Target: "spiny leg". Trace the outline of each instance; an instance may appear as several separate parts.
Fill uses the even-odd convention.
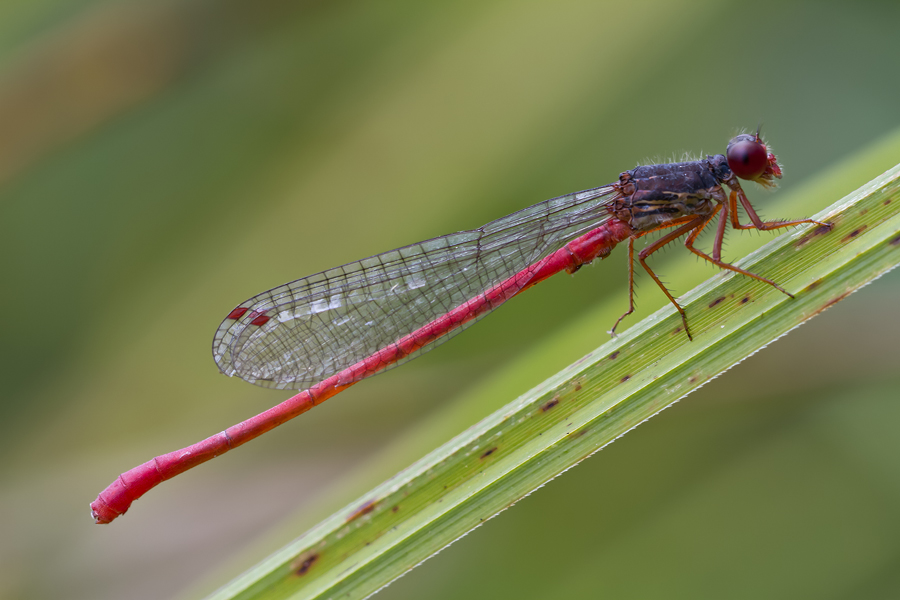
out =
[[[721,260],[720,254],[722,241],[721,237],[724,233],[724,224],[727,218],[728,208],[720,204],[716,211],[708,218],[710,219],[721,209],[724,211],[717,229],[716,239],[714,243],[714,249],[713,256],[710,256],[693,246],[696,239],[708,222],[708,220],[700,225],[693,231],[688,236],[685,241],[685,245],[691,252],[721,268],[735,272],[752,278],[768,284],[772,286],[790,297],[795,297],[771,280],[745,270],[725,262]]]
[[[646,258],[667,244],[675,240],[686,233],[693,230],[701,230],[718,211],[718,209],[709,216],[699,216],[690,218],[684,225],[665,235],[641,251],[639,255],[639,260],[641,264],[675,307],[681,316],[686,333],[689,339],[693,339],[689,329],[685,311],[678,303],[665,286],[645,261]],[[642,232],[643,235],[650,232]]]
[[[721,260],[721,253],[725,231],[727,227],[729,211],[728,206],[721,203],[715,211],[722,210],[717,228],[713,246],[713,257],[717,260]]]
[[[691,216],[685,216],[674,219],[667,223],[642,232],[638,235],[629,238],[628,243],[629,277],[629,310],[620,316],[610,331],[606,332],[612,336],[616,337],[615,329],[624,318],[634,312],[634,240],[637,238],[652,232],[676,226],[680,224],[695,219]]]
[[[831,228],[833,224],[816,221],[812,219],[806,219],[791,221],[784,221],[766,222],[761,220],[743,190],[739,186],[732,190],[729,197],[729,202],[731,213],[731,220],[733,229],[756,229],[762,231],[766,231],[808,223]],[[750,218],[751,224],[743,225],[739,223],[739,219],[737,211],[737,202],[738,198]]]
[[[629,300],[629,309],[619,317],[612,328],[607,333],[614,337],[616,337],[615,329],[624,318],[634,312],[634,241],[635,237],[630,237],[628,240],[628,270]]]

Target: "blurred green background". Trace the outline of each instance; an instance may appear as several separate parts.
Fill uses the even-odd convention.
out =
[[[454,341],[404,367],[362,384],[266,437],[156,489],[111,527],[93,526],[87,505],[117,474],[157,454],[187,445],[275,404],[288,395],[219,376],[209,352],[213,331],[232,306],[271,286],[377,252],[483,223],[549,197],[606,183],[639,162],[721,150],[733,132],[760,123],[786,168],[780,192],[748,191],[765,217],[782,217],[777,201],[900,127],[900,4],[884,2],[481,1],[477,2],[221,0],[5,0],[0,5],[0,302],[4,317],[0,356],[0,598],[189,598],[212,590],[374,485],[608,339],[600,328],[589,343],[562,346],[537,368],[516,369],[517,361],[609,299],[613,316],[624,310],[625,257],[618,252],[598,266],[542,284]],[[379,598],[759,598],[894,598],[900,596],[900,363],[898,359],[900,278],[894,272],[744,363],[471,534],[380,593]],[[713,272],[675,248],[655,263],[678,294]],[[643,280],[635,322],[664,303],[660,293]]]

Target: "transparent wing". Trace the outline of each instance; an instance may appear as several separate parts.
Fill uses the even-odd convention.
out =
[[[213,355],[221,371],[230,376],[236,375],[256,385],[280,389],[306,389],[360,361],[506,279],[610,218],[605,205],[614,189],[608,185],[547,200],[497,220],[475,230],[459,232],[399,248],[297,280],[259,294],[239,305],[218,328],[213,343]],[[387,368],[395,367],[442,343],[472,323],[473,319]]]

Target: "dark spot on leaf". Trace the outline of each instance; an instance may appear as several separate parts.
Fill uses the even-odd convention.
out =
[[[698,378],[695,376],[693,376],[689,378],[689,383],[693,384],[697,382]]]
[[[806,287],[804,291],[810,291],[815,289],[821,285],[822,281],[821,279],[814,281]]]
[[[716,299],[711,303],[709,304],[709,308],[712,308],[724,301],[727,299],[723,296]]]
[[[573,433],[573,438],[579,438],[586,434],[588,432],[588,428],[583,428]]]
[[[556,396],[544,404],[541,408],[542,412],[546,412],[554,407],[559,403],[560,399]]]
[[[746,304],[750,300],[749,296],[746,296],[741,299],[741,304]]]
[[[860,214],[860,216],[867,214],[868,210],[869,209],[865,208],[861,210],[859,214]]]
[[[861,233],[868,227],[865,224],[857,228],[842,239],[842,242],[848,242]]]
[[[309,556],[300,561],[298,566],[295,562],[294,570],[294,574],[298,576],[302,576],[306,574],[317,561],[320,555],[317,553]]]
[[[392,510],[393,513],[395,513],[399,511],[399,505],[394,505],[391,510]]]
[[[617,357],[620,353],[620,351],[616,350],[618,351],[614,351],[613,353],[609,355],[609,359],[612,360],[616,359]]]
[[[488,457],[492,454],[499,448],[495,447],[494,447],[484,452],[480,457],[480,459],[484,459]]]
[[[576,381],[575,383],[574,390],[577,391],[578,391],[582,389],[582,386],[580,382]]]
[[[625,376],[621,378],[620,382],[623,383],[627,382],[631,377],[631,375],[625,375]]]
[[[852,291],[847,291],[834,298],[830,300],[819,308],[816,312],[816,314],[820,313],[833,305],[847,297]]]
[[[817,226],[816,228],[806,235],[797,240],[795,244],[796,248],[804,245],[810,241],[816,236],[824,234],[829,232],[834,226],[833,222],[832,224],[823,226]]]
[[[889,198],[888,198],[883,201],[883,205],[889,205],[891,203],[891,199]]]
[[[352,514],[348,517],[346,522],[350,522],[360,517],[370,513],[375,509],[376,505],[376,500],[369,500],[361,506]]]
[[[889,245],[893,246],[897,246],[900,245],[900,235],[897,236],[889,241]]]

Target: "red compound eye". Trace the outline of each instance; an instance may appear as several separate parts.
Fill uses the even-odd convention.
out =
[[[726,153],[728,165],[734,174],[743,179],[754,180],[763,175],[769,164],[766,146],[753,136],[743,135],[734,139],[728,146]]]

